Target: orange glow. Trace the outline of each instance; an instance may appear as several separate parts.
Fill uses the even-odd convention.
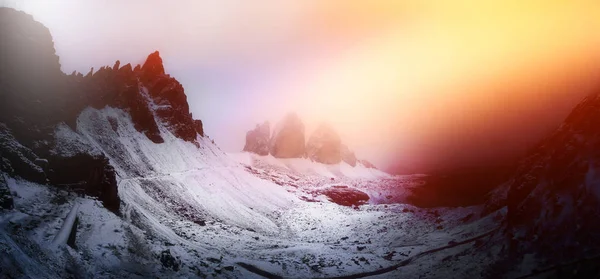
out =
[[[314,73],[311,80],[297,91],[310,94],[302,96],[305,114],[310,114],[312,122],[327,118],[349,137],[365,146],[393,146],[399,144],[411,145],[417,140],[436,141],[439,136],[451,140],[456,129],[472,129],[483,133],[488,125],[505,125],[504,121],[519,125],[514,119],[503,117],[516,111],[529,110],[534,113],[542,106],[550,104],[546,100],[562,95],[574,95],[575,101],[582,96],[565,85],[586,83],[597,78],[596,70],[600,55],[600,3],[591,1],[410,1],[400,4],[394,1],[376,1],[375,6],[362,5],[340,11],[356,13],[358,18],[374,24],[367,38],[337,57],[335,63],[330,63]],[[354,17],[337,14],[339,20]]]
[[[245,131],[266,119],[275,122],[287,111],[296,111],[306,122],[309,134],[321,121],[327,121],[340,132],[342,139],[361,156],[382,164],[396,160],[415,161],[442,155],[440,151],[461,148],[461,143],[477,137],[482,149],[489,147],[486,142],[510,140],[505,134],[536,128],[538,138],[543,130],[556,124],[586,92],[579,89],[597,81],[600,59],[600,2],[589,0],[537,0],[533,1],[429,0],[339,0],[335,1],[307,0],[278,1],[274,0],[232,1],[181,1],[176,4],[165,1],[55,1],[14,1],[13,5],[30,13],[52,30],[64,71],[87,71],[89,67],[106,65],[117,59],[136,62],[155,49],[160,50],[168,70],[185,86],[193,113],[206,120],[206,130],[227,151],[241,150]],[[215,80],[209,90],[200,77],[215,70],[214,64],[229,71],[239,69],[252,80],[260,79],[250,75],[267,64],[274,65],[252,88],[246,84],[224,88],[234,82],[227,76]],[[299,56],[295,50],[304,44],[329,49],[317,56],[310,47]],[[491,130],[499,127],[507,130]]]

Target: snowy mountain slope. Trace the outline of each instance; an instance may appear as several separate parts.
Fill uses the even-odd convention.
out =
[[[32,183],[10,178],[9,187],[17,193],[16,210],[3,215],[2,230],[5,240],[1,244],[11,250],[8,260],[20,268],[10,275],[39,276],[31,270],[36,266],[44,266],[44,277],[61,277],[70,273],[104,278],[114,276],[164,276],[185,278],[199,274],[238,278],[258,276],[244,268],[251,266],[270,273],[293,278],[336,276],[378,270],[423,251],[446,245],[449,240],[463,240],[475,235],[484,228],[492,229],[495,225],[491,217],[466,226],[457,220],[478,209],[448,209],[443,220],[432,213],[405,205],[363,205],[358,210],[328,202],[304,202],[290,187],[262,179],[221,151],[207,139],[198,137],[199,146],[175,137],[159,120],[158,127],[164,143],[156,144],[136,130],[130,118],[122,110],[111,108],[99,110],[88,108],[78,117],[76,131],[69,131],[67,126],[60,126],[54,134],[66,145],[55,150],[91,150],[105,154],[115,168],[121,201],[121,217],[110,213],[91,197],[76,197]],[[60,227],[62,219],[75,204],[79,204],[76,248],[61,247],[58,253],[48,247]],[[293,172],[302,181],[311,181],[316,175]],[[424,271],[419,267],[410,265],[415,275]],[[354,179],[337,175],[336,179],[350,181]],[[273,172],[286,177],[288,172]],[[330,181],[329,176],[320,176],[325,181]],[[27,224],[17,228],[13,224]],[[34,255],[43,255],[46,260]],[[24,256],[28,261],[19,261]],[[20,218],[18,222],[8,222]]]

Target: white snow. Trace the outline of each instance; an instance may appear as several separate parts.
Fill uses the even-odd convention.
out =
[[[83,277],[109,278],[132,277],[190,278],[201,274],[227,278],[248,278],[259,277],[236,263],[246,263],[287,278],[326,277],[373,271],[390,266],[421,252],[447,245],[449,240],[464,240],[495,228],[492,216],[464,224],[458,220],[480,208],[437,209],[442,217],[434,217],[430,211],[403,204],[366,204],[357,209],[341,206],[327,201],[309,202],[298,199],[312,189],[329,185],[348,185],[374,192],[384,180],[396,187],[411,183],[411,176],[397,177],[362,166],[352,167],[346,164],[324,165],[305,159],[280,159],[246,153],[226,154],[206,138],[198,137],[199,145],[179,140],[159,122],[159,128],[165,143],[155,144],[136,131],[127,113],[110,107],[99,110],[88,108],[78,117],[76,133],[65,125],[58,128],[55,135],[60,142],[55,152],[67,152],[71,150],[94,150],[105,154],[117,171],[119,196],[122,202],[120,217],[103,208],[100,202],[90,197],[75,197],[53,188],[9,178],[9,187],[18,194],[15,200],[16,209],[3,215],[0,221],[0,249],[12,249],[11,257],[2,260],[16,266],[13,277],[29,276],[51,278],[65,277],[66,267]],[[75,213],[67,214],[77,203],[79,224],[76,241],[77,251],[62,245],[62,253],[48,251],[65,218],[72,219]],[[418,258],[405,268],[381,276],[404,276],[412,278],[427,271],[420,263],[439,262],[442,258],[467,251],[473,259],[469,244]],[[157,257],[166,249],[182,264],[178,271],[163,267]],[[11,221],[29,229],[22,237],[16,237]],[[110,125],[108,117],[119,120],[116,131]],[[440,267],[441,273],[448,272],[448,268]]]
[[[58,233],[55,237],[52,243],[52,245],[57,246],[66,244],[76,219],[79,206],[78,204],[75,204],[72,208],[67,216],[64,221],[63,225]]]
[[[239,153],[229,153],[230,158],[242,164],[255,167],[266,164],[277,168],[284,168],[293,172],[299,175],[318,176],[329,178],[377,179],[382,178],[390,178],[393,176],[380,170],[372,168],[368,168],[358,163],[354,168],[343,161],[337,164],[325,164],[313,161],[307,158],[276,158],[271,155],[263,156],[248,152],[243,152]]]

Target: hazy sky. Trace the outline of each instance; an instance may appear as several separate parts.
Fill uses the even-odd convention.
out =
[[[428,166],[453,160],[468,161],[472,157],[498,156],[533,142],[557,124],[597,79],[600,54],[600,1],[481,1],[477,0],[439,1],[415,0],[398,1],[314,0],[134,1],[0,1],[2,5],[14,7],[31,14],[50,29],[64,72],[79,71],[85,73],[92,67],[111,65],[118,59],[123,63],[141,63],[149,53],[159,49],[167,71],[183,84],[194,116],[203,120],[206,132],[226,151],[242,150],[246,130],[265,120],[275,122],[289,111],[296,111],[305,121],[309,134],[320,121],[326,121],[338,129],[344,141],[362,157],[370,159],[381,166],[390,162]]]

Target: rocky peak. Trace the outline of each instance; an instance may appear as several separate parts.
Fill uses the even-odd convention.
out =
[[[155,51],[148,56],[145,62],[141,68],[142,73],[142,78],[146,81],[158,76],[166,74],[165,72],[162,59],[159,54],[159,51]]]
[[[313,133],[309,139],[306,148],[307,157],[314,161],[326,164],[336,164],[341,162],[341,139],[335,130],[329,124],[321,124]]]
[[[112,69],[113,71],[117,71],[118,70],[120,65],[120,61],[118,59],[113,66]]]
[[[246,142],[243,151],[255,153],[259,155],[265,156],[269,154],[270,122],[266,121],[260,125],[256,125],[255,129],[248,131],[246,135]]]
[[[305,154],[305,133],[304,135],[305,128],[303,123],[296,113],[289,113],[277,124],[270,141],[270,148],[269,148],[271,155],[277,158],[302,158]]]
[[[120,109],[129,114],[136,130],[155,143],[164,142],[159,125],[163,124],[175,136],[198,145],[197,136],[204,136],[202,121],[192,118],[182,85],[175,79],[166,74],[158,51],[150,54],[143,65],[132,70],[131,63],[121,67],[121,62],[117,61],[111,66],[102,66],[95,72],[93,66],[85,76],[79,73],[68,75],[62,73],[49,30],[29,15],[9,8],[0,8],[0,34],[2,49],[0,64],[0,155],[0,172],[40,183],[49,183],[58,187],[65,185],[100,198],[108,209],[118,212],[119,208],[115,172],[105,154],[51,154],[50,150],[62,143],[54,141],[54,130],[64,122],[74,131],[77,127],[77,120],[82,111],[88,107],[101,109],[107,106]],[[79,170],[75,176],[72,171],[75,167]]]

